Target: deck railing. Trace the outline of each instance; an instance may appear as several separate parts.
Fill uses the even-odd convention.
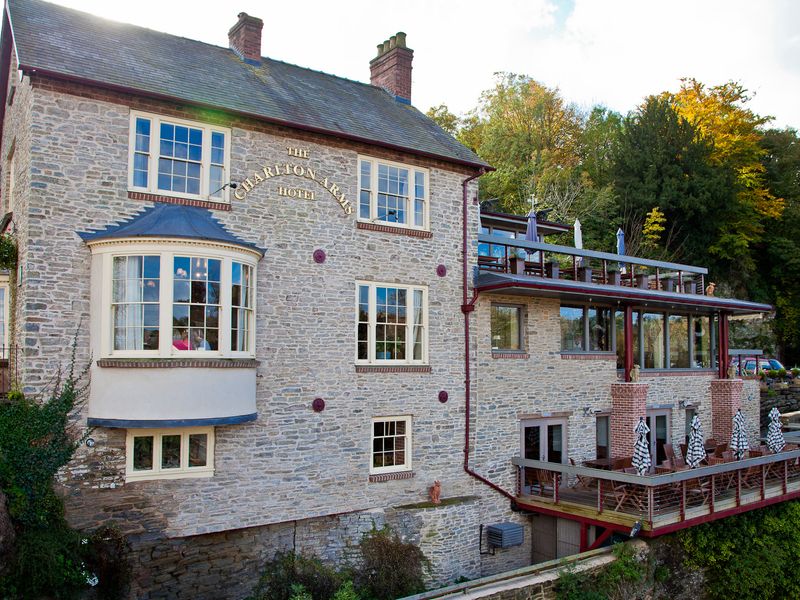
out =
[[[708,273],[707,268],[603,252],[510,238],[495,235],[479,234],[479,244],[488,245],[488,256],[485,251],[478,257],[478,266],[481,270],[577,281],[589,283],[635,287],[680,293],[705,294],[705,277]]]
[[[565,513],[578,507],[594,513],[598,519],[628,516],[646,523],[648,529],[671,526],[698,518],[706,521],[710,514],[740,512],[749,506],[800,495],[800,450],[791,450],[772,455],[757,457],[681,471],[641,476],[629,473],[523,459],[516,456],[512,461],[518,468],[518,497],[529,497],[533,502],[544,501],[556,506],[563,505]]]

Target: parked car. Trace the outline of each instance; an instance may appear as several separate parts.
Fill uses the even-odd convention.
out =
[[[751,375],[756,374],[756,363],[759,371],[772,370],[780,370],[785,368],[781,362],[775,358],[765,357],[741,357],[742,374]],[[739,357],[732,357],[731,364],[738,369],[739,363]],[[787,375],[791,377],[791,371],[787,369]]]

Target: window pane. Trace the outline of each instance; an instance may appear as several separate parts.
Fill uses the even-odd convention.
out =
[[[181,435],[165,435],[161,437],[161,448],[162,452],[161,461],[161,468],[164,469],[180,468]]]
[[[408,170],[382,164],[378,164],[378,173],[377,218],[382,221],[404,224],[408,221],[406,214],[408,203]]]
[[[189,434],[189,467],[198,467],[207,465],[207,455],[208,445],[207,434]]]
[[[516,351],[520,350],[520,321],[521,311],[520,307],[491,305],[491,342],[493,350],[511,350]]]
[[[652,313],[642,313],[642,320],[641,331],[644,354],[644,363],[643,368],[648,369],[658,369],[665,368],[664,351],[665,346],[664,325],[664,315]]]
[[[694,360],[696,364],[692,365],[696,368],[712,368],[711,355],[711,338],[710,321],[709,317],[694,316],[693,319]]]
[[[174,257],[175,279],[173,305],[173,346],[174,350],[218,351],[219,298],[219,284],[221,268],[221,260],[198,257]]]
[[[688,317],[679,315],[669,315],[670,362],[670,368],[689,368],[689,342]]]
[[[160,276],[160,258],[156,256],[118,256],[113,258],[112,269],[112,321],[114,325],[113,340],[113,350],[157,350],[159,324],[157,315],[159,306]],[[148,328],[146,336],[144,327]]]
[[[601,308],[589,307],[587,312],[589,321],[589,349],[592,351],[609,351],[611,348],[610,340],[611,322],[611,310],[606,308]]]
[[[559,463],[563,462],[563,426],[559,424],[548,425],[548,436],[547,459],[548,462],[552,462]]]
[[[583,307],[575,307],[561,306],[560,311],[561,335],[562,342],[561,347],[562,351],[569,351],[584,350]]]
[[[538,426],[530,426],[524,428],[524,458],[532,460],[541,460],[541,428]]]
[[[609,457],[610,441],[610,418],[607,416],[598,416],[596,422],[596,458],[600,459]]]
[[[140,437],[134,437],[133,448],[133,470],[151,470],[153,467],[153,436],[142,436]]]

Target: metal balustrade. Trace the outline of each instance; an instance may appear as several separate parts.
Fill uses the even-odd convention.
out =
[[[478,255],[478,266],[479,270],[578,281],[588,283],[634,287],[677,293],[705,294],[705,277],[708,273],[707,268],[563,246],[479,233],[478,242],[489,245],[489,255]]]
[[[523,459],[517,456],[511,461],[518,468],[517,493],[520,506],[551,513],[558,513],[625,526],[639,520],[648,534],[666,533],[696,523],[723,517],[800,496],[800,450],[791,450],[772,455],[660,474],[644,475]]]

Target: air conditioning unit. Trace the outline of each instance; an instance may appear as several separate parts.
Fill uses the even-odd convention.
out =
[[[509,522],[488,525],[487,531],[488,543],[490,547],[499,548],[508,548],[521,545],[523,544],[524,532],[522,525]]]

